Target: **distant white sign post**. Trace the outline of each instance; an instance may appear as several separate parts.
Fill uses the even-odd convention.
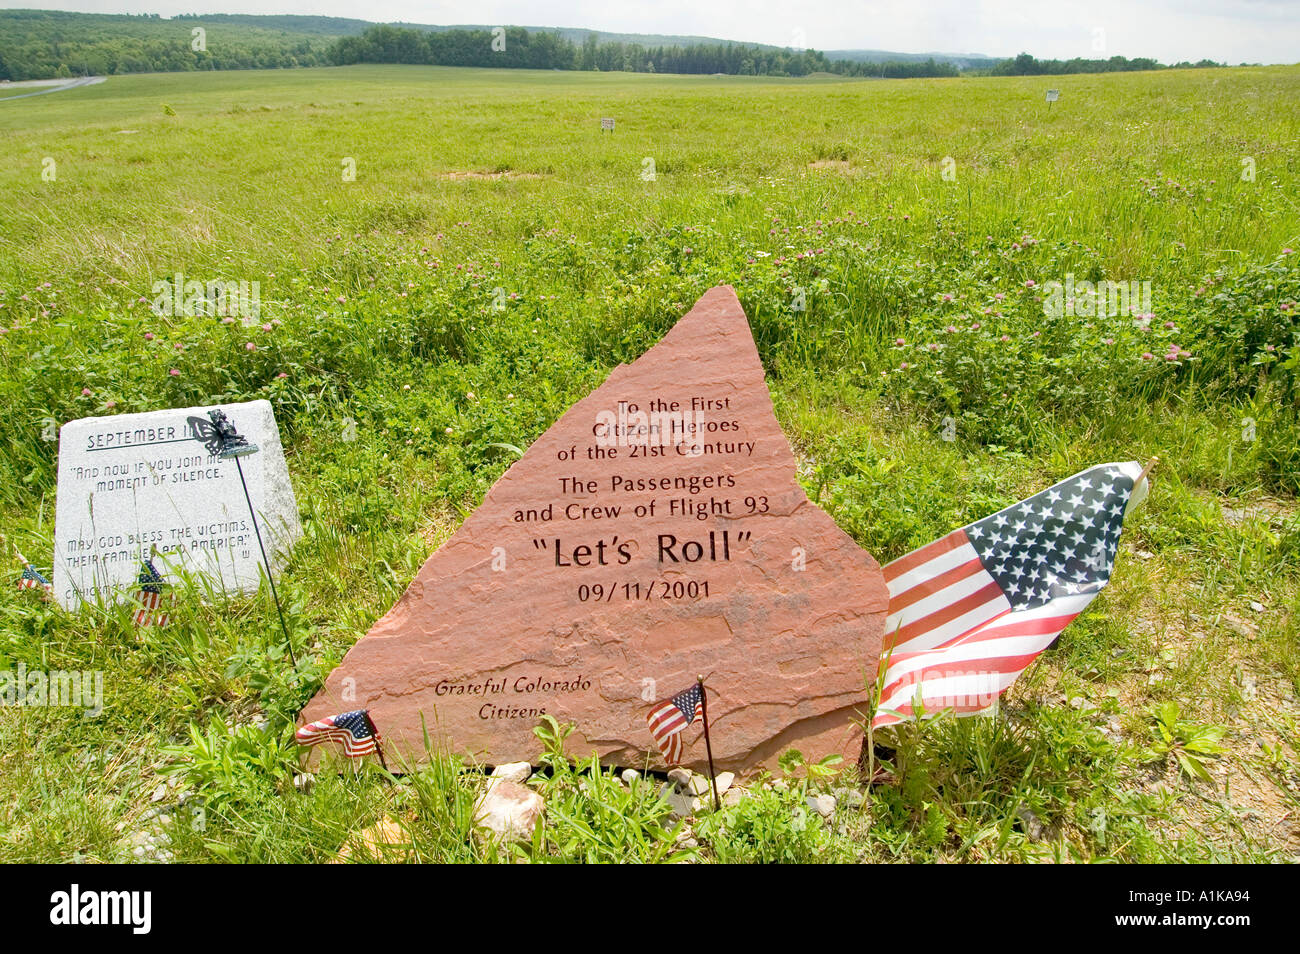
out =
[[[1048,89],[1046,92],[1046,102],[1048,103],[1049,109],[1051,104],[1059,100],[1060,92],[1058,89]]]
[[[612,134],[615,128],[615,118],[601,118],[600,122],[601,130],[604,131],[608,130]]]

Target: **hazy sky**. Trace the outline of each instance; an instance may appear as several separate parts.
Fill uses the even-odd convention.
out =
[[[508,24],[579,27],[616,32],[687,34],[818,49],[872,48],[906,52],[975,52],[1001,56],[1027,51],[1041,57],[1153,56],[1165,62],[1206,58],[1231,62],[1290,63],[1300,61],[1300,0],[1090,0],[1083,2],[1000,0],[634,0],[368,0],[149,0],[22,0],[0,6],[120,13],[294,13],[435,24]]]

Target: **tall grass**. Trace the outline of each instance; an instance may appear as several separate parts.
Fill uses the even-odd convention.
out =
[[[127,858],[160,783],[173,816],[172,852],[182,860],[325,860],[357,829],[393,816],[419,859],[506,860],[468,821],[482,776],[444,753],[415,778],[320,773],[309,793],[294,787],[288,718],[511,462],[502,445],[525,446],[618,364],[638,357],[712,284],[738,287],[807,491],[882,563],[1096,461],[1162,456],[1156,494],[1128,528],[1114,584],[1015,690],[996,722],[946,721],[896,737],[899,779],[826,825],[801,810],[800,780],[784,778],[690,834],[667,822],[656,784],[632,791],[597,766],[554,768],[533,783],[552,797],[545,829],[523,855],[536,860],[611,859],[624,831],[642,858],[786,859],[1260,859],[1300,849],[1281,809],[1255,824],[1233,821],[1238,790],[1280,806],[1295,794],[1296,641],[1298,456],[1296,203],[1297,69],[1266,68],[1069,77],[1050,113],[1038,79],[852,81],[539,73],[407,67],[116,77],[97,87],[0,104],[6,154],[0,177],[0,517],[7,540],[49,565],[57,425],[74,417],[265,397],[275,404],[306,530],[282,585],[300,666],[292,669],[265,594],[232,600],[194,589],[170,629],[140,634],[113,608],[71,616],[13,591],[0,595],[0,664],[104,670],[108,705],[100,720],[61,710],[0,710],[0,857],[43,860]],[[1157,706],[1172,699],[1189,721],[1230,727],[1210,788],[1143,759]],[[257,323],[153,314],[154,283],[174,276],[261,283]],[[1064,279],[1151,281],[1154,317],[1049,318],[1039,297]],[[1240,520],[1224,511],[1256,506],[1265,514]]]

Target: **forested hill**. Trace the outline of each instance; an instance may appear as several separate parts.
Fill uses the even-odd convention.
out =
[[[492,48],[492,27],[446,27],[404,24],[378,25],[359,19],[308,16],[186,15],[164,20],[156,15],[108,15],[29,10],[0,10],[0,79],[20,80],[65,76],[215,69],[282,68],[361,62],[429,63],[470,66],[789,75],[832,70],[831,61],[821,53],[687,36],[601,34],[585,29],[508,28],[504,50]],[[892,76],[957,75],[957,67],[939,58],[905,62],[901,54],[898,62],[845,64],[837,72]]]
[[[804,76],[816,73],[856,77],[904,78],[917,77],[954,77],[962,72],[954,62],[930,58],[881,62],[831,58],[823,52],[724,42],[652,46],[638,42],[606,41],[591,33],[578,45],[558,33],[506,27],[503,37],[483,28],[433,32],[390,25],[375,25],[358,35],[340,38],[329,53],[334,63],[397,63],[701,74]],[[1153,59],[1116,56],[1103,60],[1039,60],[1024,52],[1015,58],[992,60],[963,72],[980,75],[1052,75],[1165,69]],[[1198,63],[1179,63],[1179,67],[1221,66],[1206,59]]]
[[[27,10],[0,10],[0,79],[21,80],[63,76],[182,71],[202,69],[261,69],[328,65],[330,47],[342,34],[251,24],[244,19],[319,21],[330,18],[267,17],[261,18],[181,17],[165,20],[155,15],[109,15]],[[204,30],[201,44],[192,31],[198,26]]]
[[[568,40],[558,31],[534,31],[514,26],[495,36],[489,29],[459,29],[452,31],[432,31],[377,24],[358,36],[340,38],[330,52],[334,63],[410,63],[464,66],[537,68],[693,74],[804,76],[814,73],[889,77],[958,76],[958,67],[931,59],[915,62],[870,63],[831,60],[817,50],[801,50],[718,41],[679,45],[650,46],[640,42],[607,41],[589,32],[580,44]]]
[[[285,68],[363,63],[402,63],[513,68],[787,76],[821,73],[855,77],[904,78],[967,74],[1023,75],[1163,69],[1152,59],[1038,60],[1028,54],[1000,61],[978,55],[897,54],[880,51],[848,50],[829,55],[815,50],[799,50],[698,37],[598,33],[582,29],[458,27],[400,24],[380,25],[357,19],[317,16],[185,15],[165,20],[156,15],[116,15],[27,10],[0,10],[0,81],[72,76],[175,71]],[[1206,61],[1178,66],[1218,65]]]

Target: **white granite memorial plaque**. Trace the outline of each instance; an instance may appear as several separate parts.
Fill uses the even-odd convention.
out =
[[[156,549],[155,566],[168,583],[176,581],[179,570],[208,577],[216,589],[228,592],[252,591],[260,584],[261,556],[235,459],[220,460],[196,437],[190,417],[208,421],[208,406],[72,420],[60,430],[53,580],[55,596],[64,608],[75,609],[84,601],[117,602],[133,593],[142,562]],[[220,406],[239,433],[260,450],[239,460],[272,566],[301,534],[298,512],[271,404],[262,400]]]

